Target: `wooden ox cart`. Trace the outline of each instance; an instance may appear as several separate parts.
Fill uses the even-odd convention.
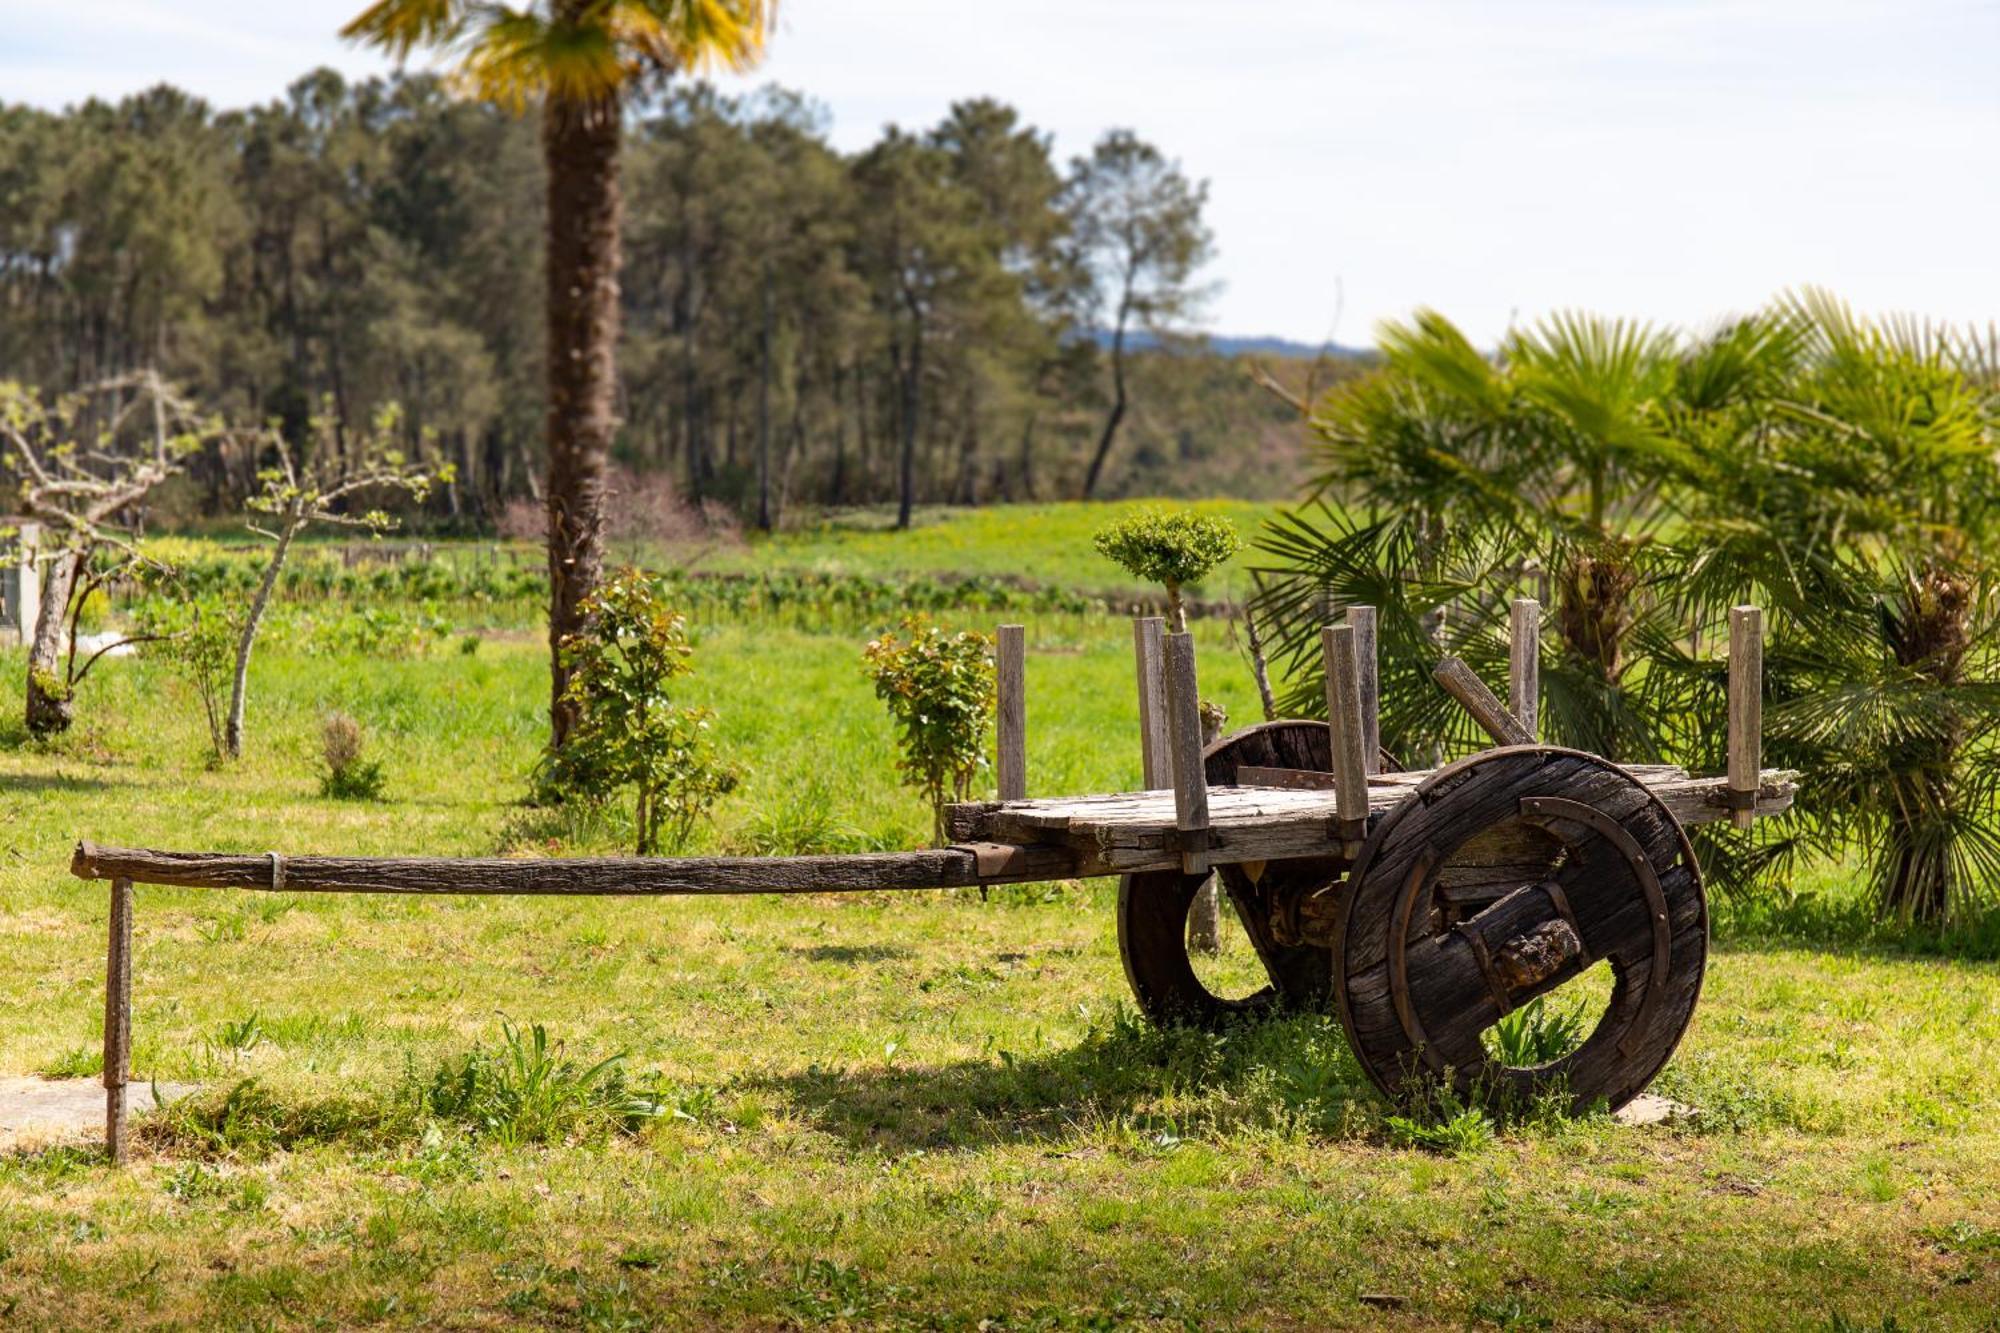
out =
[[[112,881],[104,1073],[109,1149],[123,1158],[129,1048],[133,884],[302,892],[666,895],[945,888],[1117,874],[1120,953],[1139,1008],[1153,1021],[1214,1027],[1272,1010],[1335,1007],[1362,1066],[1387,1097],[1408,1104],[1441,1084],[1488,1103],[1553,1093],[1579,1105],[1623,1106],[1657,1075],[1687,1027],[1703,981],[1708,929],[1705,895],[1686,826],[1723,819],[1742,827],[1791,805],[1793,774],[1759,769],[1761,618],[1745,607],[1731,613],[1728,774],[1700,779],[1669,766],[1629,766],[1535,741],[1537,606],[1515,602],[1510,709],[1454,658],[1434,675],[1496,741],[1496,747],[1436,770],[1394,772],[1377,746],[1373,610],[1357,607],[1323,632],[1329,721],[1271,721],[1202,746],[1192,640],[1145,619],[1135,625],[1147,791],[1026,800],[1023,632],[1004,626],[1000,636],[999,800],[950,808],[951,846],[919,852],[785,858],[399,859],[166,852],[78,844],[71,868],[78,877]],[[1611,971],[1611,996],[1595,1029],[1564,1056],[1530,1067],[1505,1065],[1481,1037],[1509,1013],[1574,981],[1601,962]],[[1218,996],[1201,983],[1186,940],[1190,905],[1213,876],[1253,944],[1268,983],[1247,996]]]

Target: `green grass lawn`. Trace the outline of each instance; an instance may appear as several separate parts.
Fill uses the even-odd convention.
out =
[[[2000,1298],[2000,968],[1885,944],[1721,927],[1700,1013],[1659,1089],[1701,1109],[1693,1125],[1627,1130],[1600,1118],[1518,1123],[1456,1155],[1404,1147],[1329,1018],[1301,1018],[1216,1038],[1148,1030],[1126,1008],[1107,882],[970,892],[699,900],[410,899],[138,889],[134,1018],[138,1075],[204,1086],[182,1111],[146,1122],[129,1170],[62,1146],[0,1157],[0,1312],[19,1327],[802,1327],[1050,1329],[1132,1327],[1992,1328]],[[72,840],[252,851],[467,854],[610,850],[618,830],[567,830],[517,806],[543,732],[545,650],[525,629],[413,660],[263,653],[254,668],[249,757],[228,769],[205,764],[197,705],[185,685],[145,659],[109,662],[86,684],[78,730],[49,750],[0,725],[0,1074],[95,1075],[102,995],[105,888],[66,875]],[[929,825],[919,799],[895,784],[889,728],[859,664],[860,638],[750,625],[701,625],[692,697],[719,710],[718,741],[741,776],[699,849],[915,846]],[[1127,627],[1112,619],[1030,618],[1030,785],[1041,793],[1127,787],[1138,780]],[[580,1060],[625,1052],[625,1076],[667,1111],[628,1133],[583,1115],[551,1141],[438,1113],[424,1092],[467,1051],[497,1049],[503,1020],[544,1025]],[[319,719],[337,707],[362,720],[389,779],[382,802],[322,800],[313,769]],[[1212,624],[1201,624],[1204,687],[1243,721],[1254,714],[1247,672]],[[1852,891],[1829,871],[1807,887],[1837,900]]]
[[[884,576],[917,573],[1000,575],[1087,591],[1126,589],[1132,579],[1091,547],[1091,536],[1113,518],[1147,504],[1171,503],[1230,520],[1247,543],[1255,538],[1264,520],[1279,509],[1276,504],[1233,500],[1210,500],[1195,502],[1046,503],[975,508],[927,508],[916,512],[910,532],[895,531],[893,510],[867,510],[833,515],[799,528],[765,537],[753,536],[741,549],[718,551],[702,562],[706,569],[805,568]],[[1240,594],[1248,587],[1244,570],[1255,557],[1246,550],[1208,582],[1209,596]]]

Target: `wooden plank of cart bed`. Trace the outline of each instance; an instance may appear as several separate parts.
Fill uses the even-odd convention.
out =
[[[956,805],[947,814],[951,837],[964,841],[1051,842],[1091,849],[1138,839],[1163,845],[1172,822],[1166,793],[1148,793],[1145,800],[1090,798],[1029,803],[1036,808],[1024,812],[1019,804],[984,803]],[[1288,847],[1315,836],[1311,829],[1334,814],[1331,792],[1218,787],[1211,789],[1211,821],[1220,834],[1255,821],[1260,829],[1268,822],[1305,826],[1307,833],[1289,830],[1278,839]],[[1725,778],[1666,778],[1665,766],[1660,767],[1661,778],[1646,784],[1686,824],[1700,824],[1724,817],[1728,812]],[[1760,813],[1776,814],[1790,806],[1797,774],[1782,770],[1764,770]],[[1370,787],[1371,814],[1380,813],[1407,799],[1407,790],[1384,785]],[[1258,859],[1247,851],[1228,859]],[[1244,837],[1237,838],[1239,848],[1249,845]]]

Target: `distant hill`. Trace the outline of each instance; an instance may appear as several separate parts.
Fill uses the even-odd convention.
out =
[[[1335,344],[1322,346],[1269,335],[1207,335],[1202,338],[1211,350],[1223,356],[1249,355],[1314,360],[1324,352],[1331,358],[1351,359],[1369,356],[1368,350]],[[1144,349],[1158,346],[1162,339],[1144,330],[1128,331],[1126,343],[1129,348]],[[1099,328],[1090,333],[1100,346],[1109,346],[1113,336],[1112,331]]]

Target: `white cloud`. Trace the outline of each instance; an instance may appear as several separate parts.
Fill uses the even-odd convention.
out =
[[[762,76],[802,89],[830,106],[839,143],[864,144],[884,123],[927,124],[956,98],[987,93],[1011,101],[1073,154],[1109,125],[1132,125],[1210,181],[1220,253],[1214,327],[1313,338],[1326,331],[1338,278],[1347,296],[1342,338],[1364,338],[1374,320],[1434,304],[1484,340],[1520,316],[1573,305],[1694,324],[1807,281],[1832,287],[1861,304],[1982,322],[2000,315],[2000,263],[1990,238],[2000,211],[2000,7],[1969,0],[1330,0],[1306,6],[1274,0],[1017,0],[1005,6],[914,0],[793,0]],[[52,105],[173,80],[223,105],[268,98],[314,63],[362,73],[384,65],[332,36],[361,0],[310,0],[258,8],[212,2],[59,6],[0,0],[0,95]]]

